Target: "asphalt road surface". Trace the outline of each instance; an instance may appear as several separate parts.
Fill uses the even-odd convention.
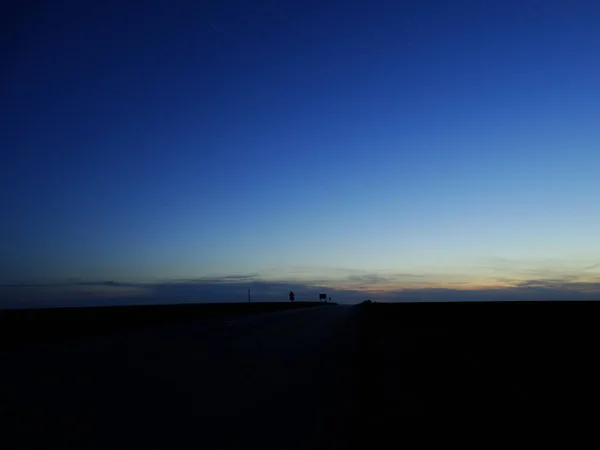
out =
[[[60,448],[261,448],[348,448],[355,437],[356,419],[359,408],[356,362],[354,356],[357,330],[356,307],[325,306],[306,309],[200,321],[85,339],[70,344],[58,343],[4,352],[2,359],[2,390],[1,407],[4,439],[12,435],[10,448],[26,447],[33,443]]]

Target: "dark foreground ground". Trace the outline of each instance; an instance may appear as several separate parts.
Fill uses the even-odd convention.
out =
[[[57,321],[66,331],[47,340],[36,337],[24,340],[26,316],[20,316],[21,332],[4,315],[4,338],[15,332],[17,346],[3,342],[0,409],[5,448],[24,448],[33,444],[66,448],[299,448],[393,448],[469,442],[485,447],[507,440],[512,445],[557,442],[558,437],[595,444],[598,418],[600,367],[598,360],[600,337],[598,303],[535,303],[465,303],[375,304],[355,306],[270,304],[248,311],[249,306],[216,306],[162,314],[123,309],[110,312],[72,311],[61,313],[70,320]],[[30,323],[53,323],[39,319],[50,312],[30,313]],[[83,326],[70,324],[77,316],[95,332],[82,333]]]
[[[11,440],[10,448],[52,447],[73,449],[102,448],[201,448],[220,449],[257,448],[268,449],[291,448],[330,448],[350,435],[349,421],[356,413],[353,358],[355,308],[320,304],[253,305],[252,313],[242,314],[243,308],[198,306],[195,317],[92,335],[74,334],[73,341],[54,340],[4,348],[2,358],[0,411],[2,415],[2,438]],[[122,322],[107,312],[110,326]],[[219,312],[203,315],[198,311],[213,307]],[[72,319],[78,313],[70,311]]]
[[[525,438],[539,444],[565,437],[570,444],[581,439],[597,442],[600,371],[600,319],[598,303],[552,302],[512,303],[458,303],[374,304],[363,307],[360,315],[361,329],[362,406],[364,426],[377,448],[393,448],[385,442],[424,443],[431,441],[470,441],[486,447],[507,438],[513,445],[522,445]]]
[[[55,342],[59,341],[68,342],[85,337],[146,328],[156,326],[169,326],[191,321],[205,321],[218,318],[239,316],[287,310],[293,310],[324,305],[318,302],[298,302],[288,303],[266,302],[246,303],[205,303],[88,307],[67,307],[40,309],[14,309],[0,310],[0,348],[19,346],[51,341]]]

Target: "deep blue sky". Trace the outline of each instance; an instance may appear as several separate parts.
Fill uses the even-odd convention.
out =
[[[271,282],[286,280],[359,290],[445,287],[517,286],[532,279],[600,283],[600,99],[600,4],[595,1],[300,1],[136,2],[124,0],[99,2],[57,1],[11,14],[13,26],[2,36],[5,59],[2,82],[2,280],[3,284],[110,280],[136,283],[244,275]]]

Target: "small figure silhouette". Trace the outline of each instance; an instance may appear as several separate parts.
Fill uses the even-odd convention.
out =
[[[294,302],[295,298],[295,295],[291,290],[289,294],[290,302]]]

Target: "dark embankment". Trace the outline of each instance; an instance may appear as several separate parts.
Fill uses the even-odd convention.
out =
[[[105,333],[132,330],[155,325],[174,325],[184,321],[216,318],[315,307],[325,305],[318,302],[296,302],[292,303],[266,302],[254,302],[250,303],[216,303],[120,306],[63,308],[0,310],[0,347],[4,348],[51,341],[68,340]]]
[[[571,437],[590,435],[594,427],[599,394],[600,366],[597,362],[600,339],[600,302],[512,302],[508,303],[428,303],[366,304],[360,306],[361,334],[359,355],[362,371],[361,409],[363,413],[363,437],[375,447],[374,441],[404,443],[413,438],[418,440],[485,437],[487,443],[508,437],[516,438],[524,435],[544,440],[558,433],[568,433]]]

